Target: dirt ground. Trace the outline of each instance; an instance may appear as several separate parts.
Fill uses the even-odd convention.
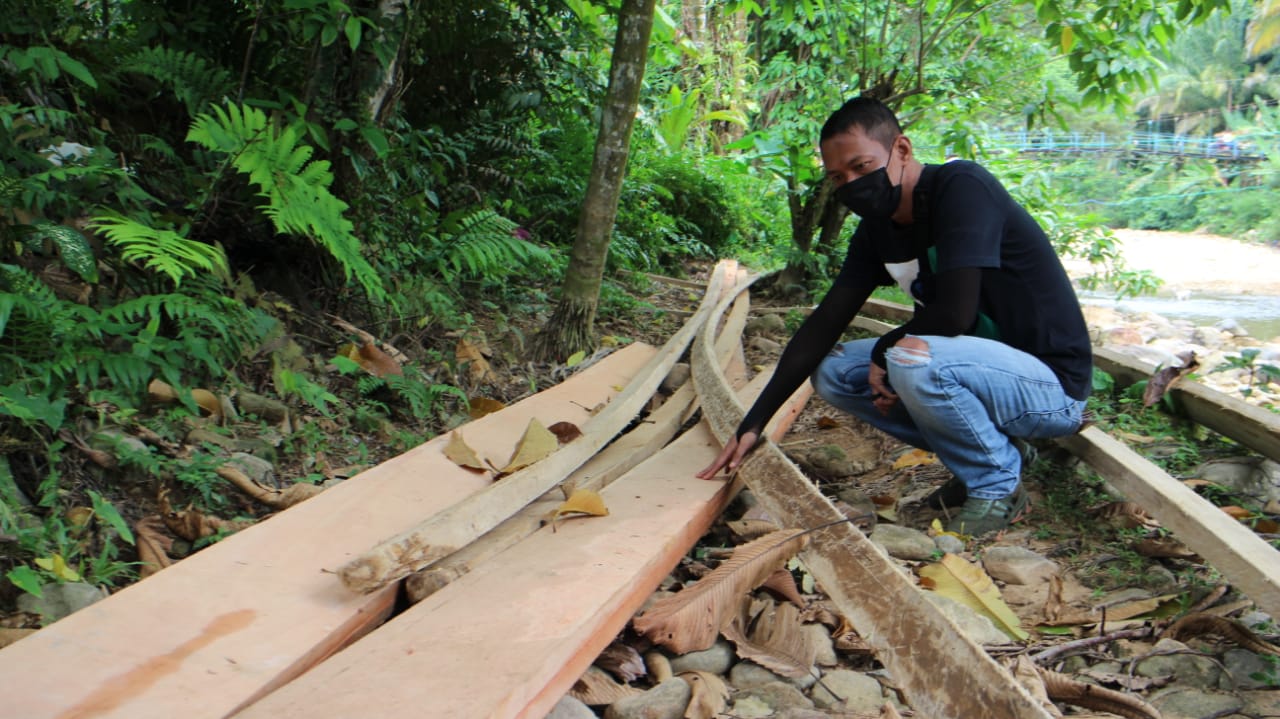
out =
[[[1149,270],[1166,281],[1167,291],[1189,290],[1227,294],[1233,293],[1280,296],[1280,248],[1259,244],[1253,244],[1221,236],[1199,233],[1119,229],[1113,231],[1120,244],[1126,261],[1132,269]],[[1088,265],[1082,260],[1072,260],[1065,263],[1070,274],[1083,273]]]

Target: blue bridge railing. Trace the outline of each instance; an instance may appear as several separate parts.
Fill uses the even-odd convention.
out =
[[[1110,135],[1103,133],[1056,132],[1048,130],[998,132],[987,135],[984,147],[988,150],[1001,149],[1020,152],[1087,153],[1116,152],[1162,155],[1200,157],[1240,161],[1256,161],[1265,159],[1255,142],[1248,138],[1231,138],[1220,136],[1196,136],[1177,134],[1138,132],[1121,135]]]

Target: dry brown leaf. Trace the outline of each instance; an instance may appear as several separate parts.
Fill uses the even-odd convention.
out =
[[[1131,529],[1144,526],[1153,528],[1159,526],[1158,522],[1148,515],[1142,506],[1133,502],[1117,501],[1107,503],[1093,510],[1096,516],[1119,528],[1126,529]]]
[[[1280,523],[1270,519],[1258,519],[1253,525],[1254,531],[1261,534],[1275,534],[1280,533]]]
[[[653,684],[657,685],[674,677],[670,661],[663,653],[655,650],[647,651],[643,656],[644,660]]]
[[[559,439],[535,418],[531,418],[522,437],[519,441],[511,458],[504,468],[498,471],[500,475],[507,475],[531,465],[545,458],[557,450],[559,446]]]
[[[459,339],[455,352],[455,357],[460,366],[467,366],[471,380],[476,383],[483,382],[492,376],[492,370],[486,356],[491,354],[482,338],[474,342],[467,338]]]
[[[1043,680],[1046,692],[1052,700],[1090,709],[1105,711],[1130,719],[1161,719],[1160,712],[1136,696],[1081,682],[1062,674],[1041,668],[1037,668]]]
[[[1143,407],[1149,407],[1157,403],[1174,383],[1187,374],[1195,370],[1199,365],[1194,352],[1190,351],[1177,355],[1184,363],[1180,366],[1172,366],[1159,369],[1149,379],[1143,395]]]
[[[625,683],[648,675],[643,659],[638,651],[631,645],[614,640],[596,659],[595,664],[609,672]]]
[[[839,427],[840,425],[839,421],[829,416],[823,416],[817,419],[816,425],[818,429],[831,429]]]
[[[756,587],[808,542],[808,536],[797,530],[783,529],[737,547],[732,556],[723,562],[710,574],[675,595],[658,600],[647,612],[632,621],[638,632],[680,654],[707,649],[713,644],[722,627],[732,621],[738,607],[738,599]]]
[[[726,522],[727,527],[736,535],[744,540],[749,541],[778,530],[779,526],[774,521],[755,519],[742,519]]]
[[[893,471],[915,466],[937,464],[938,460],[935,454],[921,449],[916,448],[900,456],[892,465]]]
[[[232,483],[240,490],[256,500],[275,509],[286,509],[320,493],[323,489],[318,485],[303,483],[296,483],[283,490],[265,486],[255,481],[235,466],[225,465],[216,470],[217,474]]]
[[[1134,550],[1140,555],[1155,558],[1176,558],[1189,559],[1199,556],[1176,539],[1170,536],[1164,537],[1153,537],[1143,538],[1137,541],[1133,545]]]
[[[206,515],[189,507],[185,510],[174,510],[169,503],[166,493],[162,491],[159,502],[165,525],[171,532],[183,539],[194,541],[221,533],[233,533],[252,525],[254,521],[232,521]]]
[[[598,666],[592,665],[586,671],[569,690],[569,695],[590,706],[598,706],[611,704],[621,699],[640,694],[642,690],[620,683]]]
[[[9,628],[5,627],[0,629],[0,648],[5,647],[25,637],[35,633],[38,629],[30,628]]]
[[[729,689],[723,678],[713,673],[695,670],[680,673],[678,676],[688,684],[691,690],[691,697],[684,714],[684,719],[714,719],[728,707]]]
[[[577,489],[551,513],[551,520],[553,532],[557,521],[570,516],[607,516],[609,512],[602,497],[597,492],[586,489]]]
[[[403,369],[401,364],[371,341],[367,341],[359,346],[350,345],[350,349],[346,352],[346,356],[357,363],[363,369],[370,374],[380,378],[384,378],[390,375],[403,375]]]
[[[920,576],[933,582],[933,591],[958,601],[993,620],[998,628],[1019,641],[1026,640],[1029,635],[1021,626],[1020,620],[1003,600],[998,589],[991,578],[981,567],[953,554],[944,554],[940,562],[922,567],[919,571]]]
[[[1024,687],[1047,714],[1058,719],[1062,718],[1063,714],[1052,702],[1048,696],[1044,682],[1033,660],[1028,656],[1024,654],[1013,658],[1009,667],[1016,681]]]
[[[172,564],[172,560],[167,553],[172,550],[173,539],[164,533],[164,518],[159,515],[151,515],[141,519],[135,523],[134,528],[137,549],[141,566],[139,570],[139,578],[145,578]]]
[[[169,384],[157,379],[153,379],[148,386],[148,393],[151,400],[156,402],[168,404],[178,401],[178,394],[174,388]]]
[[[795,678],[806,676],[812,671],[817,649],[808,633],[803,631],[799,611],[794,605],[787,603],[778,604],[771,600],[743,597],[739,612],[732,622],[722,630],[725,637],[733,643],[740,658],[750,660],[780,675]]]
[[[1150,613],[1166,602],[1174,599],[1177,595],[1164,595],[1160,596],[1121,601],[1111,604],[1099,604],[1085,608],[1070,608],[1060,612],[1052,620],[1046,616],[1046,624],[1053,626],[1070,626],[1095,624],[1105,619],[1109,626],[1114,622],[1119,622]]]
[[[778,568],[760,585],[760,589],[765,590],[779,599],[792,602],[796,607],[803,609],[806,603],[799,589],[796,585],[794,577],[790,571],[785,568]]]
[[[477,419],[505,408],[506,406],[503,402],[489,398],[481,397],[476,397],[469,400],[469,415],[471,419]]]
[[[546,428],[555,435],[561,445],[566,444],[582,436],[582,432],[575,424],[565,421],[561,421],[553,424]]]
[[[1240,621],[1204,613],[1198,613],[1182,617],[1167,628],[1160,636],[1182,641],[1191,638],[1211,634],[1223,637],[1232,641],[1242,647],[1259,654],[1267,654],[1280,657],[1280,649],[1262,640]]]
[[[1252,518],[1254,514],[1252,511],[1245,508],[1233,505],[1219,507],[1222,511],[1233,518],[1242,521]]]
[[[834,641],[834,648],[843,653],[869,656],[874,653],[872,648],[857,632],[847,618],[840,616],[840,623],[838,627],[832,634]]]
[[[1263,509],[1263,513],[1271,515],[1280,515],[1280,499],[1273,498],[1269,500]]]
[[[198,388],[190,390],[192,397],[196,404],[203,410],[216,419],[222,417],[222,404],[218,397],[210,391],[205,389]]]
[[[471,447],[467,445],[460,432],[455,431],[450,434],[450,439],[443,451],[446,457],[459,466],[469,469],[481,471],[488,471],[489,467],[482,461]]]

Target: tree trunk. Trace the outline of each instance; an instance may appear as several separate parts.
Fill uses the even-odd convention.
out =
[[[400,80],[400,59],[404,42],[407,36],[408,20],[412,0],[379,0],[377,12],[379,31],[376,37],[367,38],[368,44],[362,43],[358,59],[357,77],[365,104],[364,111],[365,118],[369,124],[379,126],[388,106],[388,98],[392,96]],[[373,43],[383,44],[395,48],[382,53],[388,58],[385,67],[373,50]]]
[[[580,350],[593,349],[595,342],[594,323],[607,253],[616,215],[629,149],[630,137],[637,109],[654,15],[656,0],[624,0],[620,12],[608,87],[602,110],[592,169],[559,304],[546,326],[535,341],[534,352],[543,359],[562,359]]]
[[[809,274],[810,252],[815,234],[822,224],[824,238],[827,232],[826,220],[836,208],[833,199],[834,185],[825,179],[805,201],[801,194],[803,190],[793,175],[789,189],[789,201],[792,229],[793,251],[787,265],[779,274],[773,285],[776,291],[787,296],[801,296],[805,294],[805,288]],[[833,230],[839,232],[838,224]]]

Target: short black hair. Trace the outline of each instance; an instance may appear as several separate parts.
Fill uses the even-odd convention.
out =
[[[891,149],[894,141],[902,132],[899,122],[892,110],[879,100],[865,96],[858,96],[847,101],[827,119],[821,130],[820,141],[825,141],[836,135],[847,131],[853,127],[858,127],[869,137],[879,142],[887,149]]]

